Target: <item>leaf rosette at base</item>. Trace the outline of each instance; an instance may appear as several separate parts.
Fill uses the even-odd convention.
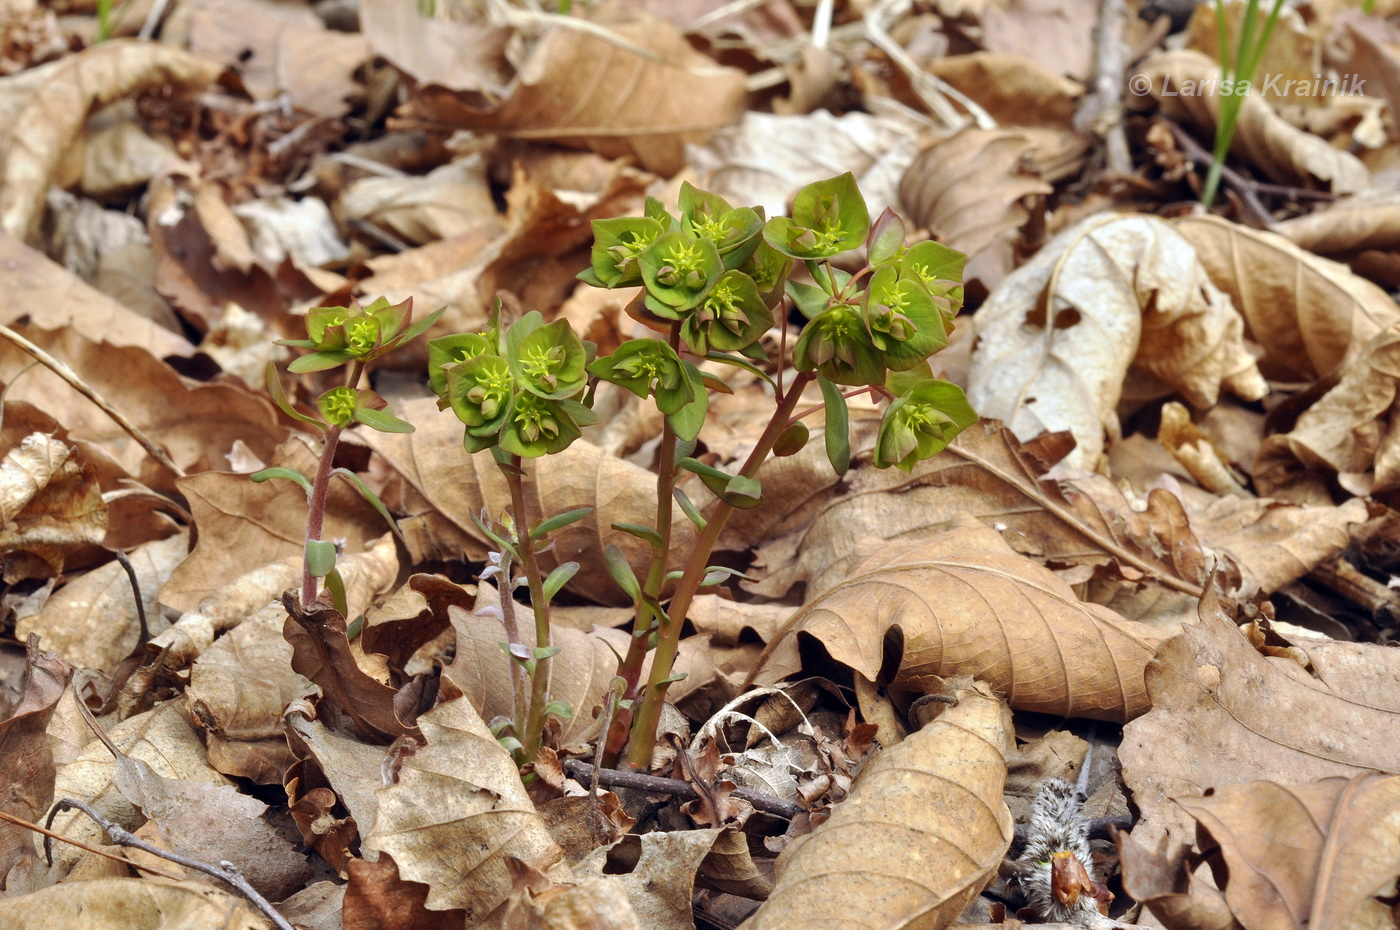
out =
[[[891,403],[884,414],[878,435],[874,465],[881,468],[893,465],[909,472],[918,461],[930,458],[946,447],[958,433],[975,422],[977,417],[961,388],[947,381],[932,379],[917,385]]]

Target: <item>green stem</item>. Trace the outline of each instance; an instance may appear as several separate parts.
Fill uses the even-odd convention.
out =
[[[322,537],[327,497],[330,480],[334,467],[334,458],[342,430],[340,426],[330,425],[326,432],[321,456],[308,500],[305,542],[319,541]],[[309,609],[318,596],[318,580],[312,573],[309,558],[309,553],[304,545],[302,592],[302,606]],[[364,370],[364,363],[356,361],[351,364],[347,374],[347,385],[353,389],[357,386]]]
[[[516,546],[528,583],[535,620],[535,649],[545,649],[551,645],[549,605],[544,593],[543,581],[535,555],[535,541],[530,537],[524,500],[522,460],[520,456],[511,456],[510,467],[502,467],[509,486],[516,529]],[[540,748],[545,720],[545,709],[549,702],[552,658],[536,658],[532,682],[530,702],[524,732],[520,737],[523,747],[522,765],[533,761]],[[507,578],[503,597],[513,597],[513,587]]]
[[[643,769],[649,766],[661,710],[664,703],[679,645],[681,630],[691,603],[704,577],[709,558],[734,507],[721,500],[717,504],[693,550],[668,608],[669,623],[662,624],[647,686],[632,725],[627,761],[633,769]],[[799,372],[738,475],[753,478],[770,454],[773,446],[785,428],[807,385],[816,379],[816,372]]]
[[[676,473],[675,459],[676,437],[668,417],[664,418],[660,445],[656,492],[657,506],[655,527],[661,541],[659,546],[654,545],[653,555],[643,587],[644,592],[652,598],[659,598],[666,574],[666,562],[670,549],[673,520],[673,495]],[[649,638],[656,619],[650,602],[639,598],[635,605],[635,621],[629,647],[618,674],[625,680],[625,696],[629,699],[635,698],[648,649]],[[609,766],[615,765],[625,740],[631,712],[620,707],[606,737],[605,760]],[[679,347],[679,324],[672,324],[670,341],[673,350]]]

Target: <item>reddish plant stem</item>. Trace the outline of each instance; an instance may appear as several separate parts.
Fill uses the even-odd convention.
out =
[[[645,769],[649,764],[661,710],[668,689],[685,617],[704,577],[709,558],[734,507],[721,500],[717,504],[694,548],[668,607],[669,622],[662,624],[647,686],[641,697],[641,706],[634,717],[628,749],[628,763],[634,769]],[[817,378],[815,372],[802,371],[798,373],[739,473],[743,477],[752,478],[759,470],[786,426],[807,385]]]
[[[330,425],[326,432],[321,456],[308,500],[305,542],[319,541],[322,536],[329,482],[334,466],[334,458],[342,430],[340,426]],[[303,565],[302,606],[308,608],[315,602],[318,592],[318,581],[311,571],[309,553],[304,545]],[[351,363],[347,374],[346,385],[355,390],[364,371],[364,363],[357,361]]]
[[[520,456],[512,456],[509,468],[502,468],[510,489],[515,528],[516,548],[527,579],[535,621],[535,637],[536,651],[551,646],[550,613],[535,552],[535,543],[530,534],[524,499],[522,460]],[[524,732],[519,734],[523,747],[522,765],[533,761],[540,748],[546,715],[545,709],[550,700],[552,658],[536,658],[531,684],[531,694]],[[513,586],[507,578],[503,597],[513,597]]]

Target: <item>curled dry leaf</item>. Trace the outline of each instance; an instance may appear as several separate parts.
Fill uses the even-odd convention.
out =
[[[768,930],[833,925],[891,928],[948,926],[994,875],[1012,839],[1012,820],[1002,796],[1008,755],[1012,745],[1011,712],[980,682],[956,693],[958,702],[928,726],[867,761],[850,794],[826,822],[785,849],[777,862],[776,889],[745,926],[746,930]]]
[[[4,580],[11,584],[24,579],[53,577],[62,571],[66,558],[84,548],[101,545],[107,529],[107,512],[93,466],[79,463],[72,447],[41,433],[33,433],[9,450],[0,462],[0,552],[4,557]]]
[[[1349,353],[1400,317],[1394,301],[1380,288],[1337,263],[1310,254],[1277,234],[1256,231],[1214,216],[1188,216],[1173,221],[1173,226],[1191,242],[1214,284],[1227,293],[1246,322],[1248,335],[1266,350],[1259,366],[1269,377],[1280,380],[1311,380],[1335,373]]]
[[[1015,709],[1126,722],[1149,708],[1141,673],[1161,638],[1155,629],[1122,618],[1106,608],[1079,602],[1070,587],[1048,570],[1015,553],[997,533],[968,516],[954,521],[951,531],[910,548],[883,543],[846,578],[809,600],[770,644],[752,677],[760,681],[773,681],[799,668],[797,632],[817,638],[833,658],[875,682],[884,663],[886,634],[897,626],[903,637],[903,652],[893,685],[902,691],[922,693],[929,678],[968,674],[990,683]]]
[[[378,790],[379,807],[373,830],[362,842],[367,848],[391,854],[403,878],[429,885],[427,907],[433,910],[465,909],[467,921],[480,920],[509,896],[513,883],[505,860],[511,855],[545,871],[563,856],[524,789],[512,757],[497,742],[468,700],[456,698],[434,708],[417,719],[425,744],[403,760],[397,783]]]
[[[932,237],[968,255],[967,280],[981,279],[990,290],[1016,265],[1015,247],[1018,231],[1030,217],[1022,201],[1029,196],[1049,194],[1053,189],[1031,166],[1036,145],[1026,133],[1003,129],[987,130],[969,128],[923,151],[910,164],[899,184],[899,201],[915,224],[929,229]]]
[[[46,927],[83,927],[92,930],[264,930],[266,919],[241,897],[214,889],[197,880],[168,885],[143,878],[108,877],[56,885],[30,894],[0,901],[0,919],[16,930],[35,930]]]
[[[1196,820],[1199,850],[1221,856],[1227,871],[1222,890],[1235,919],[1244,926],[1382,927],[1392,920],[1391,907],[1380,900],[1395,891],[1395,861],[1400,858],[1400,776],[1365,773],[1348,778],[1333,777],[1302,785],[1260,781],[1225,786],[1209,797],[1177,797],[1175,802]]]
[[[1354,193],[1370,185],[1369,171],[1353,154],[1333,147],[1326,140],[1296,128],[1281,118],[1260,95],[1245,95],[1230,153],[1257,168],[1273,182],[1311,188],[1322,188],[1338,194]],[[1181,50],[1156,54],[1143,63],[1142,72],[1151,82],[1151,92],[1167,115],[1211,133],[1217,124],[1223,94],[1184,91],[1188,84],[1197,90],[1209,82],[1220,82],[1219,69],[1211,59],[1197,51]]]
[[[1197,406],[1213,406],[1223,388],[1251,401],[1262,397],[1268,390],[1242,339],[1243,322],[1224,293],[1211,284],[1190,243],[1163,221],[1147,216],[1092,216],[1057,236],[995,291],[974,318],[978,336],[969,373],[968,397],[979,413],[1006,421],[1021,439],[1067,427],[1078,442],[1065,464],[1094,469],[1102,452],[1104,429],[1117,436],[1116,406],[1130,365],[1178,390]]]
[[[1361,496],[1393,492],[1400,484],[1400,433],[1394,428],[1397,388],[1400,384],[1400,320],[1374,336],[1362,349],[1357,358],[1342,369],[1340,381],[1299,416],[1291,432],[1266,437],[1254,465],[1254,480],[1261,495],[1311,502],[1328,502],[1327,483],[1334,478],[1345,491]]]
[[[1292,659],[1269,658],[1259,653],[1240,630],[1224,617],[1213,597],[1202,601],[1200,620],[1163,644],[1145,671],[1152,711],[1125,726],[1120,753],[1124,780],[1143,816],[1133,835],[1150,850],[1167,834],[1172,844],[1163,854],[1174,855],[1183,837],[1190,835],[1190,820],[1169,799],[1286,773],[1302,782],[1336,775],[1351,776],[1367,769],[1400,774],[1400,698],[1388,683],[1400,674],[1400,653],[1372,644],[1307,642],[1305,650],[1318,677],[1312,677]]]
[[[0,811],[33,822],[42,818],[52,802],[55,777],[54,755],[45,731],[69,679],[72,670],[54,653],[39,653],[31,642],[18,700],[9,716],[0,722]],[[32,832],[6,820],[0,824],[0,886],[9,884],[8,877],[15,866],[36,857]]]
[[[1369,192],[1336,201],[1314,212],[1275,224],[1273,231],[1287,238],[1306,252],[1349,264],[1357,273],[1390,287],[1400,284],[1400,263],[1396,260],[1400,249],[1400,193],[1392,191]]]
[[[533,46],[502,101],[484,106],[480,94],[462,94],[432,86],[418,87],[412,107],[425,118],[480,132],[494,132],[585,147],[611,158],[632,157],[645,169],[670,177],[684,166],[684,144],[703,142],[709,132],[729,124],[739,116],[745,101],[744,72],[723,66],[692,48],[674,26],[618,3],[592,9],[588,21],[596,30],[552,24]]]
[[[1017,55],[988,52],[942,56],[928,64],[930,72],[976,102],[1001,124],[1018,127],[1042,126],[1071,130],[1076,100],[1084,91],[1084,85],[1054,72],[1030,59]]]
[[[220,68],[169,45],[131,40],[117,40],[101,44],[0,82],[0,124],[7,128],[0,137],[3,168],[0,172],[0,226],[20,240],[28,239],[43,211],[45,194],[61,160],[91,112],[121,98],[156,88],[184,91],[202,89],[216,77]]]
[[[860,557],[861,542],[869,536],[907,544],[942,534],[959,515],[972,515],[999,532],[1016,552],[1085,575],[1101,565],[1128,587],[1139,589],[1144,603],[1165,595],[1199,594],[1211,568],[1178,503],[1167,491],[1153,492],[1146,510],[1136,510],[1110,480],[1098,474],[1058,472],[1053,479],[1045,474],[1071,448],[1072,440],[1066,433],[1044,434],[1024,445],[1001,423],[985,418],[962,433],[942,454],[918,465],[912,473],[869,467],[869,453],[860,453],[845,480],[835,481],[816,442],[796,456],[767,463],[762,478],[770,487],[798,489],[766,515],[771,522],[748,522],[758,509],[740,514],[730,528],[745,531],[728,543],[733,549],[757,544],[754,590],[768,597],[781,597],[796,583],[806,583],[809,591],[825,589],[849,574]],[[1110,586],[1102,596],[1113,597],[1118,593]]]
[[[532,524],[543,518],[586,506],[593,509],[585,518],[553,534],[554,548],[541,559],[545,571],[564,561],[579,561],[581,569],[570,582],[570,589],[599,603],[620,604],[631,602],[611,580],[603,558],[604,544],[617,542],[641,577],[652,554],[649,542],[610,530],[612,523],[651,524],[655,519],[655,473],[602,452],[586,441],[578,441],[559,454],[539,458],[527,463],[526,506]],[[483,511],[494,520],[509,504],[509,492],[497,466],[488,454],[466,456],[461,449],[462,425],[454,416],[438,410],[433,399],[423,399],[400,404],[396,413],[417,427],[412,434],[365,433],[363,438],[433,510],[406,531],[410,539],[423,538],[418,529],[437,533],[453,558],[459,558],[464,547],[468,559],[482,561],[492,545],[472,520]],[[681,564],[694,544],[696,530],[677,505],[673,515],[672,558]],[[446,527],[432,518],[434,514],[451,522]]]
[[[660,831],[625,836],[610,849],[599,848],[577,868],[579,877],[609,874],[624,887],[638,922],[649,930],[686,930],[694,926],[693,905],[696,875],[709,855],[721,829],[710,829],[666,832]],[[618,863],[630,865],[630,871],[618,875]]]

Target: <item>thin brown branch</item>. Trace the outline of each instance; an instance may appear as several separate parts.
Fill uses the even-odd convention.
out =
[[[50,821],[54,814],[71,809],[80,810],[102,827],[111,842],[118,845],[138,849],[186,868],[206,874],[227,884],[256,907],[280,930],[294,930],[293,925],[274,908],[243,876],[241,870],[225,859],[216,866],[156,846],[141,839],[130,832],[109,821],[87,804],[70,798],[63,798],[58,801],[50,815]]]
[[[688,799],[700,798],[700,793],[693,784],[681,780],[649,775],[640,772],[598,768],[587,762],[572,759],[564,761],[564,767],[571,777],[581,780],[588,780],[595,777],[600,784],[610,787],[620,787],[667,794]],[[799,804],[762,794],[744,787],[736,787],[731,795],[751,804],[757,810],[790,820],[805,812]]]
[[[1221,165],[1221,176],[1240,197],[1243,204],[1261,228],[1270,229],[1273,224],[1273,218],[1271,214],[1258,198],[1258,183],[1242,175],[1227,165]],[[1206,150],[1179,125],[1168,119],[1167,123],[1183,152],[1191,161],[1199,166],[1208,167],[1213,161],[1213,155]]]
[[[0,334],[56,374],[76,390],[95,404],[136,441],[158,462],[178,478],[185,478],[185,472],[171,459],[166,451],[148,437],[85,382],[66,364],[7,326],[0,324]]]
[[[57,840],[68,844],[99,856],[148,873],[176,881],[183,880],[183,876],[152,867],[137,864],[128,859],[95,846],[63,836],[49,829],[0,810],[0,819],[23,827],[46,837],[46,854],[50,847],[49,840]],[[51,855],[47,857],[51,863]]]

